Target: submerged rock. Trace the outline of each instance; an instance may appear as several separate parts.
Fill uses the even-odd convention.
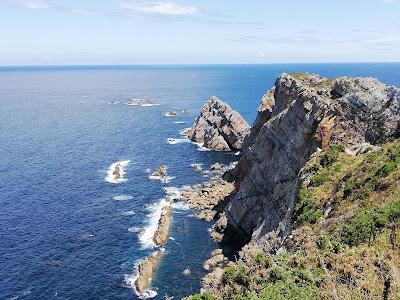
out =
[[[191,272],[190,268],[185,269],[182,273],[184,276],[188,276],[191,275],[192,272]]]
[[[203,107],[200,114],[196,119],[188,135],[189,139],[194,142],[202,144],[206,148],[219,151],[227,151],[240,150],[242,146],[243,140],[250,127],[248,124],[238,112],[234,110],[227,104],[215,97],[211,97]]]

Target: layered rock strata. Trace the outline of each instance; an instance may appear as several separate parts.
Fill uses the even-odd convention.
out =
[[[200,114],[196,119],[191,129],[188,133],[188,137],[191,141],[202,144],[206,148],[219,151],[229,151],[240,150],[244,139],[250,127],[240,114],[225,103],[216,97],[211,97],[203,107],[201,110]]]
[[[371,78],[359,78],[343,77],[333,80],[310,74],[282,74],[277,80],[274,87],[262,98],[257,118],[243,144],[243,155],[235,170],[235,181],[237,192],[225,209],[221,219],[216,223],[218,233],[226,240],[238,239],[245,243],[251,241],[262,246],[266,250],[272,251],[280,246],[290,229],[290,217],[295,203],[299,179],[299,171],[318,149],[326,149],[330,143],[340,144],[350,148],[365,143],[374,145],[392,140],[399,137],[400,107],[400,90]]]

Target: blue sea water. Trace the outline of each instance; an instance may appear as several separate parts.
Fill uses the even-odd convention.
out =
[[[206,167],[218,161],[229,162],[237,158],[232,154],[198,151],[197,146],[190,143],[171,145],[165,141],[169,138],[180,138],[179,131],[190,126],[201,106],[212,95],[216,95],[238,110],[251,123],[255,118],[257,106],[262,96],[273,84],[278,74],[284,72],[313,72],[330,77],[343,75],[375,77],[388,84],[400,86],[400,64],[344,64],[176,66],[15,67],[0,67],[0,299],[138,299],[128,281],[134,277],[136,263],[155,250],[141,244],[138,231],[150,225],[152,211],[165,195],[164,187],[180,187],[206,180],[189,165],[200,162]],[[179,298],[198,291],[200,278],[204,275],[201,264],[218,245],[209,239],[207,231],[211,225],[192,217],[193,211],[175,207],[171,236],[153,282],[153,288],[161,300],[165,294]],[[115,184],[104,181],[111,163],[130,159],[125,176],[126,182]],[[149,180],[145,169],[153,170],[160,165],[167,165],[170,176],[175,177],[167,184]],[[122,104],[132,98],[149,98],[159,102],[161,106],[145,107],[126,106]],[[181,106],[190,110],[190,114],[165,118],[165,113]],[[193,271],[191,276],[184,277],[181,272],[188,267]]]

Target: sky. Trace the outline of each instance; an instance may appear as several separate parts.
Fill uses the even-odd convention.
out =
[[[400,61],[400,0],[229,0],[51,0],[0,0],[0,65],[102,65],[115,64],[119,65],[156,64],[246,64],[344,62],[387,62]]]

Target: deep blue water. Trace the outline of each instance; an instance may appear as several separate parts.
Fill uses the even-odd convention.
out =
[[[188,143],[170,145],[166,143],[166,138],[179,138],[179,130],[190,126],[202,104],[212,95],[216,95],[233,106],[251,123],[254,119],[259,100],[281,72],[313,72],[332,77],[343,75],[376,77],[386,83],[400,86],[400,64],[335,64],[303,65],[260,65],[104,67],[0,67],[0,295],[0,299],[136,299],[134,292],[126,283],[126,277],[135,273],[135,264],[154,250],[143,248],[134,229],[147,227],[151,205],[165,197],[164,186],[175,187],[203,181],[202,177],[191,168],[191,163],[203,163],[206,167],[217,161],[230,162],[235,157],[228,154],[198,151],[195,145]],[[178,298],[199,290],[199,279],[203,276],[202,263],[217,245],[208,238],[207,230],[211,226],[190,216],[193,212],[176,208],[171,236],[153,284],[160,300],[167,293]],[[116,185],[105,182],[106,171],[111,164],[121,160],[131,160],[126,170],[126,182]],[[153,169],[162,164],[169,166],[169,175],[176,177],[167,185],[148,180],[145,168]],[[136,107],[108,103],[112,101],[125,102],[134,97],[154,99],[162,105],[151,107]],[[191,114],[177,117],[164,117],[165,112],[182,107],[190,109]],[[132,196],[130,200],[120,201],[112,199],[121,195]],[[181,273],[189,266],[193,273],[185,278]],[[184,120],[187,124],[173,124]]]

